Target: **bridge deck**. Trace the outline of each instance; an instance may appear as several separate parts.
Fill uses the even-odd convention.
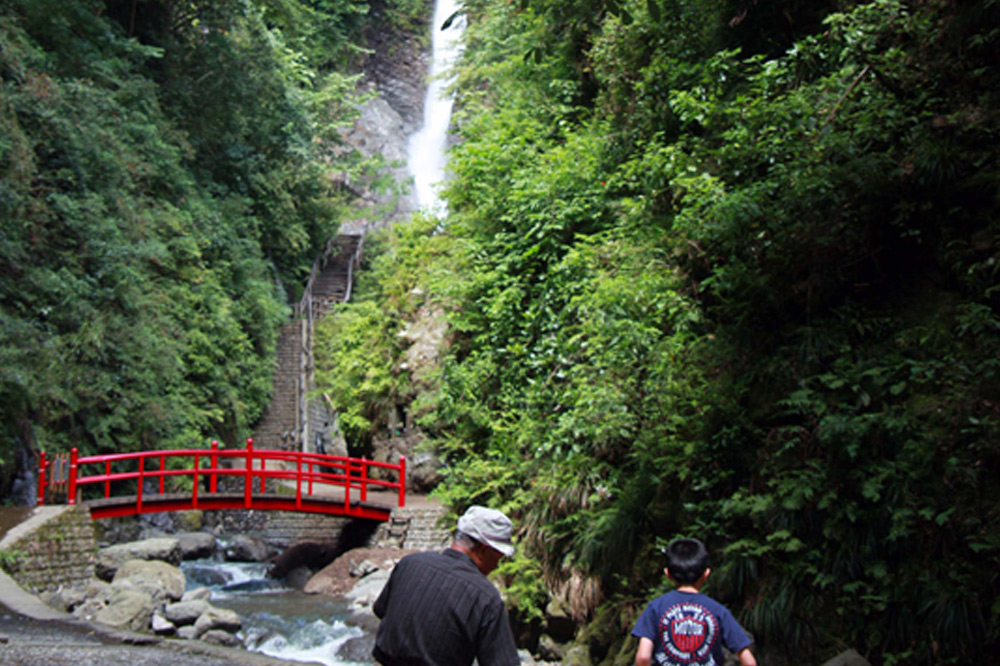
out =
[[[90,511],[92,518],[97,519],[169,511],[179,511],[195,509],[206,510],[234,510],[243,509],[296,511],[355,517],[383,521],[388,520],[394,505],[388,502],[368,501],[354,501],[346,504],[342,495],[314,495],[298,498],[294,495],[275,493],[254,494],[247,506],[245,493],[212,493],[204,492],[193,498],[191,494],[144,494],[141,499],[134,495],[88,500],[82,502]]]

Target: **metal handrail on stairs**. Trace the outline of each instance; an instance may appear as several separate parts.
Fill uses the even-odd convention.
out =
[[[345,292],[342,302],[349,302],[352,291],[353,275],[356,269],[360,267],[366,232],[366,224],[359,235],[340,235],[329,239],[323,252],[314,263],[300,302],[294,306],[294,317],[302,322],[298,379],[296,383],[296,411],[293,438],[296,448],[301,450],[309,438],[306,394],[313,379],[314,368],[312,347],[315,323],[318,315],[313,292],[316,281],[333,256],[334,246],[339,247],[339,239],[359,236],[358,242],[348,263]]]

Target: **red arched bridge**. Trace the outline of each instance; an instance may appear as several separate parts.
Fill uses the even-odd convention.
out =
[[[364,518],[385,521],[393,508],[405,506],[405,458],[401,457],[397,465],[364,459],[312,453],[256,449],[248,438],[246,450],[220,449],[215,441],[209,449],[166,450],[87,456],[79,456],[77,449],[48,458],[44,452],[40,456],[38,504],[62,503],[87,505],[93,519],[169,511],[245,509],[309,512]],[[191,486],[189,493],[164,492],[168,486]],[[189,482],[166,481],[179,478]]]

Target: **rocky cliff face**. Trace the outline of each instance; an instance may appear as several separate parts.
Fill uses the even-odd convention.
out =
[[[361,228],[353,228],[366,223],[369,229],[384,226],[403,219],[416,208],[416,201],[408,185],[410,177],[406,164],[409,137],[421,127],[430,56],[428,42],[424,35],[382,27],[371,30],[367,36],[368,47],[373,51],[362,66],[364,92],[374,92],[375,96],[362,107],[360,116],[344,138],[349,145],[367,157],[382,155],[388,163],[387,171],[402,187],[402,191],[379,192],[345,182],[341,184],[356,192],[372,209],[366,220],[343,226],[342,233],[359,233]],[[427,16],[433,15],[433,0],[427,3]],[[377,2],[372,11],[379,15]],[[430,25],[423,25],[421,31],[429,30]]]

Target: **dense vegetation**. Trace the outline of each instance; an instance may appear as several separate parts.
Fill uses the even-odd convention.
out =
[[[708,591],[732,606],[770,662],[813,663],[851,646],[879,664],[989,661],[1000,645],[1000,302],[996,141],[1000,103],[1000,5],[994,1],[901,0],[802,2],[795,0],[466,0],[467,44],[456,85],[460,107],[445,220],[419,220],[385,238],[362,301],[330,328],[322,362],[334,378],[355,373],[339,400],[356,438],[369,437],[381,406],[413,397],[422,428],[449,466],[443,496],[458,508],[476,501],[500,506],[516,515],[524,548],[506,568],[510,597],[527,619],[538,615],[548,595],[570,581],[570,606],[591,621],[581,638],[603,663],[627,663],[634,648],[624,637],[639,609],[661,587],[659,547],[677,535],[701,536],[716,555]],[[426,304],[448,314],[451,344],[436,377],[419,385],[401,370],[400,328]]]
[[[6,493],[18,465],[36,464],[25,452],[64,451],[75,445],[85,453],[205,445],[211,436],[231,443],[243,438],[268,399],[277,329],[286,320],[317,253],[351,208],[347,194],[332,187],[326,172],[333,168],[363,182],[367,165],[340,145],[339,129],[355,115],[355,76],[372,18],[368,3],[345,0],[12,0],[0,6],[0,472],[0,497]],[[424,13],[422,1],[379,2],[383,19],[403,25]]]

